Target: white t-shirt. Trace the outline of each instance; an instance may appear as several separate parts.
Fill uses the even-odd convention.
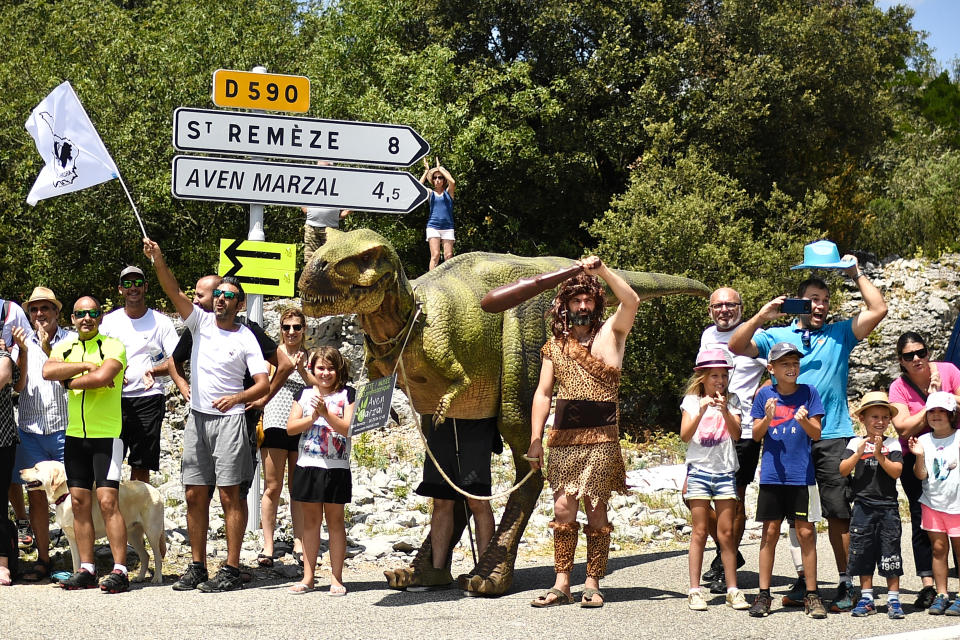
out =
[[[330,469],[339,468],[350,469],[351,439],[336,433],[321,416],[308,429],[301,434],[297,465],[303,467],[317,467]],[[328,411],[343,418],[347,406],[355,401],[355,392],[352,387],[346,386],[339,391],[324,398]],[[305,416],[313,413],[312,400],[317,393],[316,387],[306,387],[297,400]]]
[[[701,419],[687,449],[686,464],[707,473],[718,474],[736,472],[739,468],[734,442],[727,428],[721,411],[709,406]],[[681,406],[681,410],[693,416],[698,415],[700,410],[700,397],[692,394],[684,396]],[[738,397],[730,393],[727,405],[729,411],[736,416],[741,414]]]
[[[922,481],[922,491],[920,502],[935,510],[952,514],[960,514],[960,454],[956,430],[946,438],[935,438],[932,432],[921,435],[918,439],[919,444],[923,447],[927,478]]]
[[[338,228],[339,224],[341,210],[338,208],[316,207],[307,207],[306,214],[306,224],[315,227],[319,227]]]
[[[733,358],[734,368],[731,372],[728,388],[729,392],[735,394],[740,402],[740,407],[746,408],[742,416],[741,427],[742,431],[741,438],[752,438],[752,429],[753,419],[749,411],[761,378],[766,369],[766,360],[761,358],[754,358],[736,354]],[[727,346],[736,329],[722,332],[717,329],[716,325],[711,325],[702,333],[700,350],[712,346],[720,346],[725,349],[729,350]]]
[[[135,319],[129,317],[122,307],[104,316],[100,329],[100,333],[119,339],[125,346],[127,357],[127,367],[124,374],[125,382],[122,391],[122,397],[141,397],[164,394],[164,385],[155,383],[149,390],[144,388],[143,375],[171,354],[176,346],[179,339],[172,321],[166,316],[152,309],[148,309],[142,317]]]
[[[247,327],[237,324],[235,331],[224,331],[217,326],[214,313],[204,311],[194,305],[193,313],[183,322],[193,335],[193,344],[191,356],[191,407],[194,411],[214,415],[243,414],[245,405],[239,402],[223,414],[212,406],[216,399],[243,391],[244,371],[249,370],[251,376],[267,372],[267,366],[254,334]]]

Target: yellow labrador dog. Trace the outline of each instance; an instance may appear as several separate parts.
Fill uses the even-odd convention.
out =
[[[125,481],[120,484],[118,502],[127,530],[128,542],[137,552],[140,562],[140,571],[137,577],[131,579],[132,583],[144,581],[149,563],[149,557],[143,540],[145,534],[153,552],[154,564],[153,584],[162,584],[162,560],[166,552],[163,507],[159,492],[151,485],[138,481]],[[74,530],[74,521],[64,467],[62,463],[54,461],[43,461],[31,468],[22,470],[20,474],[28,490],[44,489],[50,503],[56,504],[56,518],[70,545],[74,572],[79,570],[79,556]],[[96,538],[106,537],[105,527],[95,495],[92,501],[92,515]]]

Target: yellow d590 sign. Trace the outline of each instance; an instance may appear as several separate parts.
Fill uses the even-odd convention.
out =
[[[239,239],[220,239],[220,257],[218,274],[222,276],[234,276],[238,278],[246,293],[291,297],[294,292],[294,279],[296,271],[296,245],[292,244],[261,242]]]
[[[213,75],[213,101],[216,106],[304,113],[308,111],[310,99],[310,82],[308,78],[301,76],[249,72],[233,70],[219,69]]]

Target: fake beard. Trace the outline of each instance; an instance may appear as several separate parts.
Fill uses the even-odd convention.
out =
[[[591,314],[585,311],[570,314],[569,319],[571,325],[576,326],[586,326],[590,324],[591,320]]]

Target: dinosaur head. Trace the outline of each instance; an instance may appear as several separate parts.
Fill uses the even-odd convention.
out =
[[[387,294],[409,288],[397,254],[387,239],[368,228],[344,232],[328,228],[326,232],[326,243],[315,252],[304,269],[299,282],[303,312],[312,316],[373,313],[380,308]]]

